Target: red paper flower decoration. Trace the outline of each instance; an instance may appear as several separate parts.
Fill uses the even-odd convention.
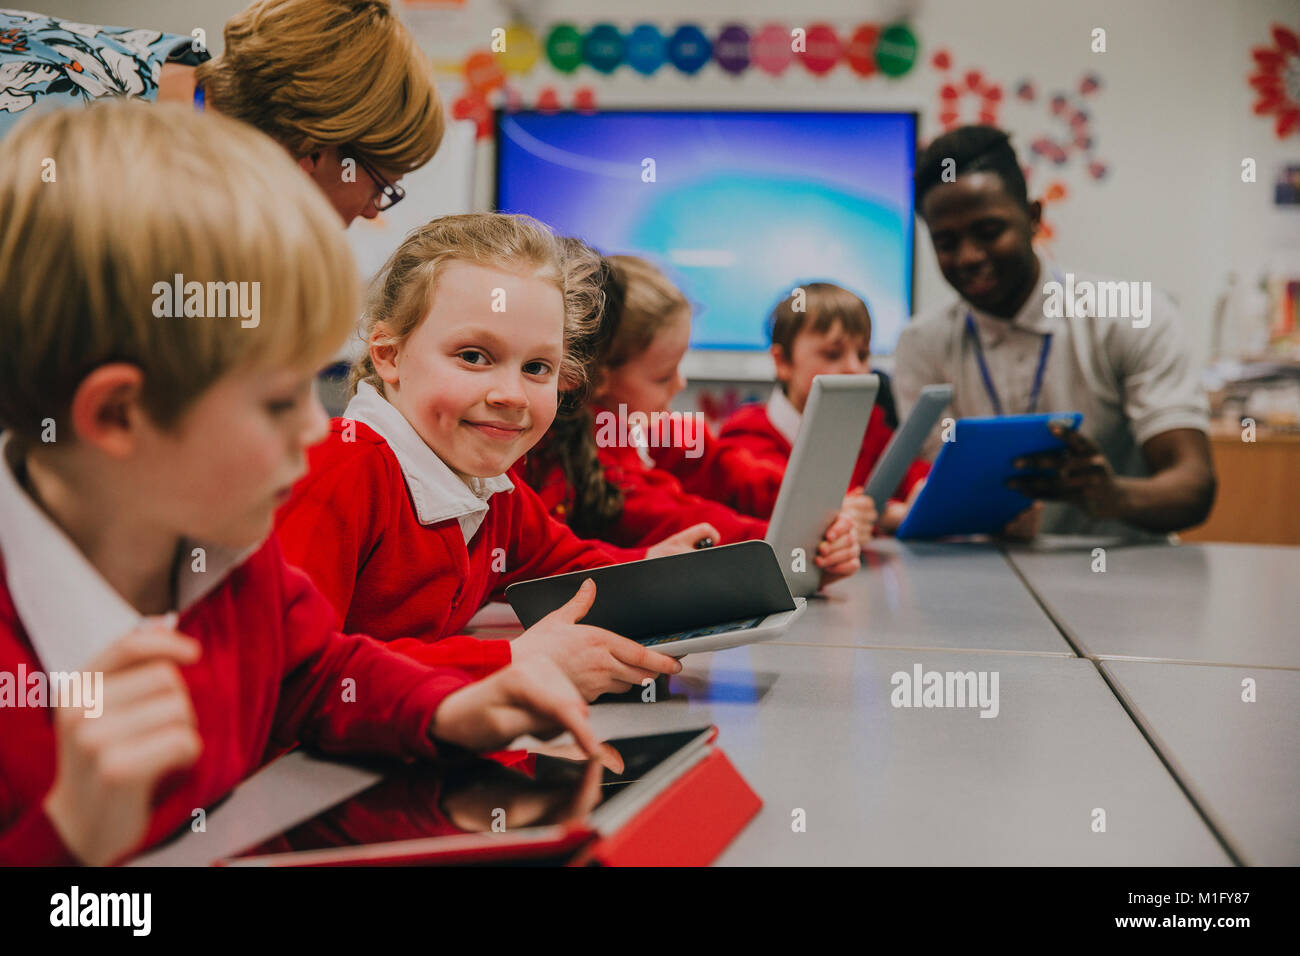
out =
[[[1274,45],[1256,47],[1251,51],[1258,70],[1250,77],[1249,82],[1260,96],[1252,108],[1257,115],[1275,115],[1275,133],[1279,139],[1300,130],[1300,37],[1285,26],[1274,24],[1272,30]]]
[[[953,76],[948,72],[954,67],[951,55],[945,50],[939,50],[931,59],[935,68],[946,73],[939,90],[939,121],[945,133],[962,124],[962,100],[975,100],[976,118],[967,121],[997,126],[999,109],[1003,96],[1001,87],[987,79],[981,70],[975,69],[968,70],[959,76]]]

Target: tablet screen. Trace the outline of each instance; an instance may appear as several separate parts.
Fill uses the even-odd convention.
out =
[[[500,752],[489,758],[467,756],[430,763],[397,765],[383,780],[357,795],[237,855],[234,859],[398,841],[492,833],[517,833],[525,829],[582,822],[679,751],[710,733],[709,727],[692,730],[608,741],[625,761],[620,774],[591,763],[572,745]]]

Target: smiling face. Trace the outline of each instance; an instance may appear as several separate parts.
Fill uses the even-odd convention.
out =
[[[1009,194],[997,173],[983,171],[960,175],[954,182],[937,184],[922,198],[921,211],[927,224],[940,269],[948,283],[976,308],[1001,318],[1013,318],[1035,287],[1038,267],[1031,241],[1040,223],[1041,203],[1033,201],[1027,209]]]
[[[688,310],[679,310],[667,318],[646,349],[620,365],[602,370],[599,384],[592,395],[597,403],[609,408],[626,405],[628,412],[640,411],[647,414],[668,411],[671,400],[686,387],[686,380],[680,371],[679,366],[689,347],[690,331],[690,316]]]
[[[848,334],[841,322],[837,321],[822,333],[806,327],[794,338],[789,356],[781,345],[773,345],[772,352],[778,381],[782,383],[787,397],[796,410],[802,413],[806,404],[814,376],[826,374],[860,374],[868,371],[869,345],[865,336]]]
[[[556,417],[558,370],[563,356],[564,301],[560,289],[544,279],[453,260],[440,271],[429,313],[398,346],[372,345],[371,356],[388,400],[398,409],[430,448],[452,469],[464,476],[489,477],[504,473],[540,439]],[[494,303],[505,302],[504,311],[493,311]]]

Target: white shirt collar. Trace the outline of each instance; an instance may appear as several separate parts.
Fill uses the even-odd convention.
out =
[[[455,518],[460,525],[466,545],[472,539],[486,516],[491,496],[498,492],[508,492],[514,489],[512,481],[504,474],[486,478],[460,477],[433,452],[403,415],[370,384],[362,381],[344,413],[344,418],[362,422],[381,436],[393,451],[401,468],[421,524],[429,525]]]
[[[4,571],[8,589],[22,624],[43,667],[49,671],[80,672],[112,643],[147,620],[114,590],[61,528],[23,490],[12,469],[10,435],[0,436],[0,551],[4,556]],[[239,552],[215,546],[202,546],[203,570],[196,570],[192,542],[184,542],[178,557],[177,594],[180,613],[195,604],[261,545]],[[175,614],[164,616],[175,627]]]
[[[766,411],[770,421],[775,429],[793,446],[796,440],[801,424],[802,415],[791,403],[779,384],[773,389],[766,406]]]

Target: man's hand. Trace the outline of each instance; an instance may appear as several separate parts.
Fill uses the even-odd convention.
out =
[[[1028,456],[1015,462],[1015,466],[1050,471],[1047,475],[1012,479],[1007,485],[1037,499],[1066,501],[1087,510],[1092,516],[1117,519],[1146,530],[1160,533],[1183,530],[1205,521],[1214,502],[1216,483],[1208,437],[1196,428],[1179,428],[1156,434],[1143,443],[1142,452],[1151,474],[1146,477],[1116,476],[1101,450],[1088,437],[1054,422],[1048,428],[1067,445],[1065,449]]]
[[[595,583],[588,578],[573,598],[512,641],[512,658],[517,661],[545,655],[557,663],[587,701],[593,700],[603,693],[622,693],[661,673],[677,674],[683,666],[676,660],[605,629],[576,623],[591,609],[596,593]]]
[[[1060,423],[1054,422],[1047,425],[1052,434],[1065,443],[1065,448],[1025,456],[1014,461],[1013,466],[1020,470],[1040,471],[1048,474],[1021,476],[1009,479],[1006,486],[1034,499],[1066,502],[1082,508],[1095,517],[1106,518],[1120,518],[1125,512],[1125,492],[1103,452],[1091,439]]]
[[[1036,501],[1005,525],[1001,533],[1002,537],[1015,541],[1027,542],[1032,540],[1038,535],[1043,507],[1042,502]]]

